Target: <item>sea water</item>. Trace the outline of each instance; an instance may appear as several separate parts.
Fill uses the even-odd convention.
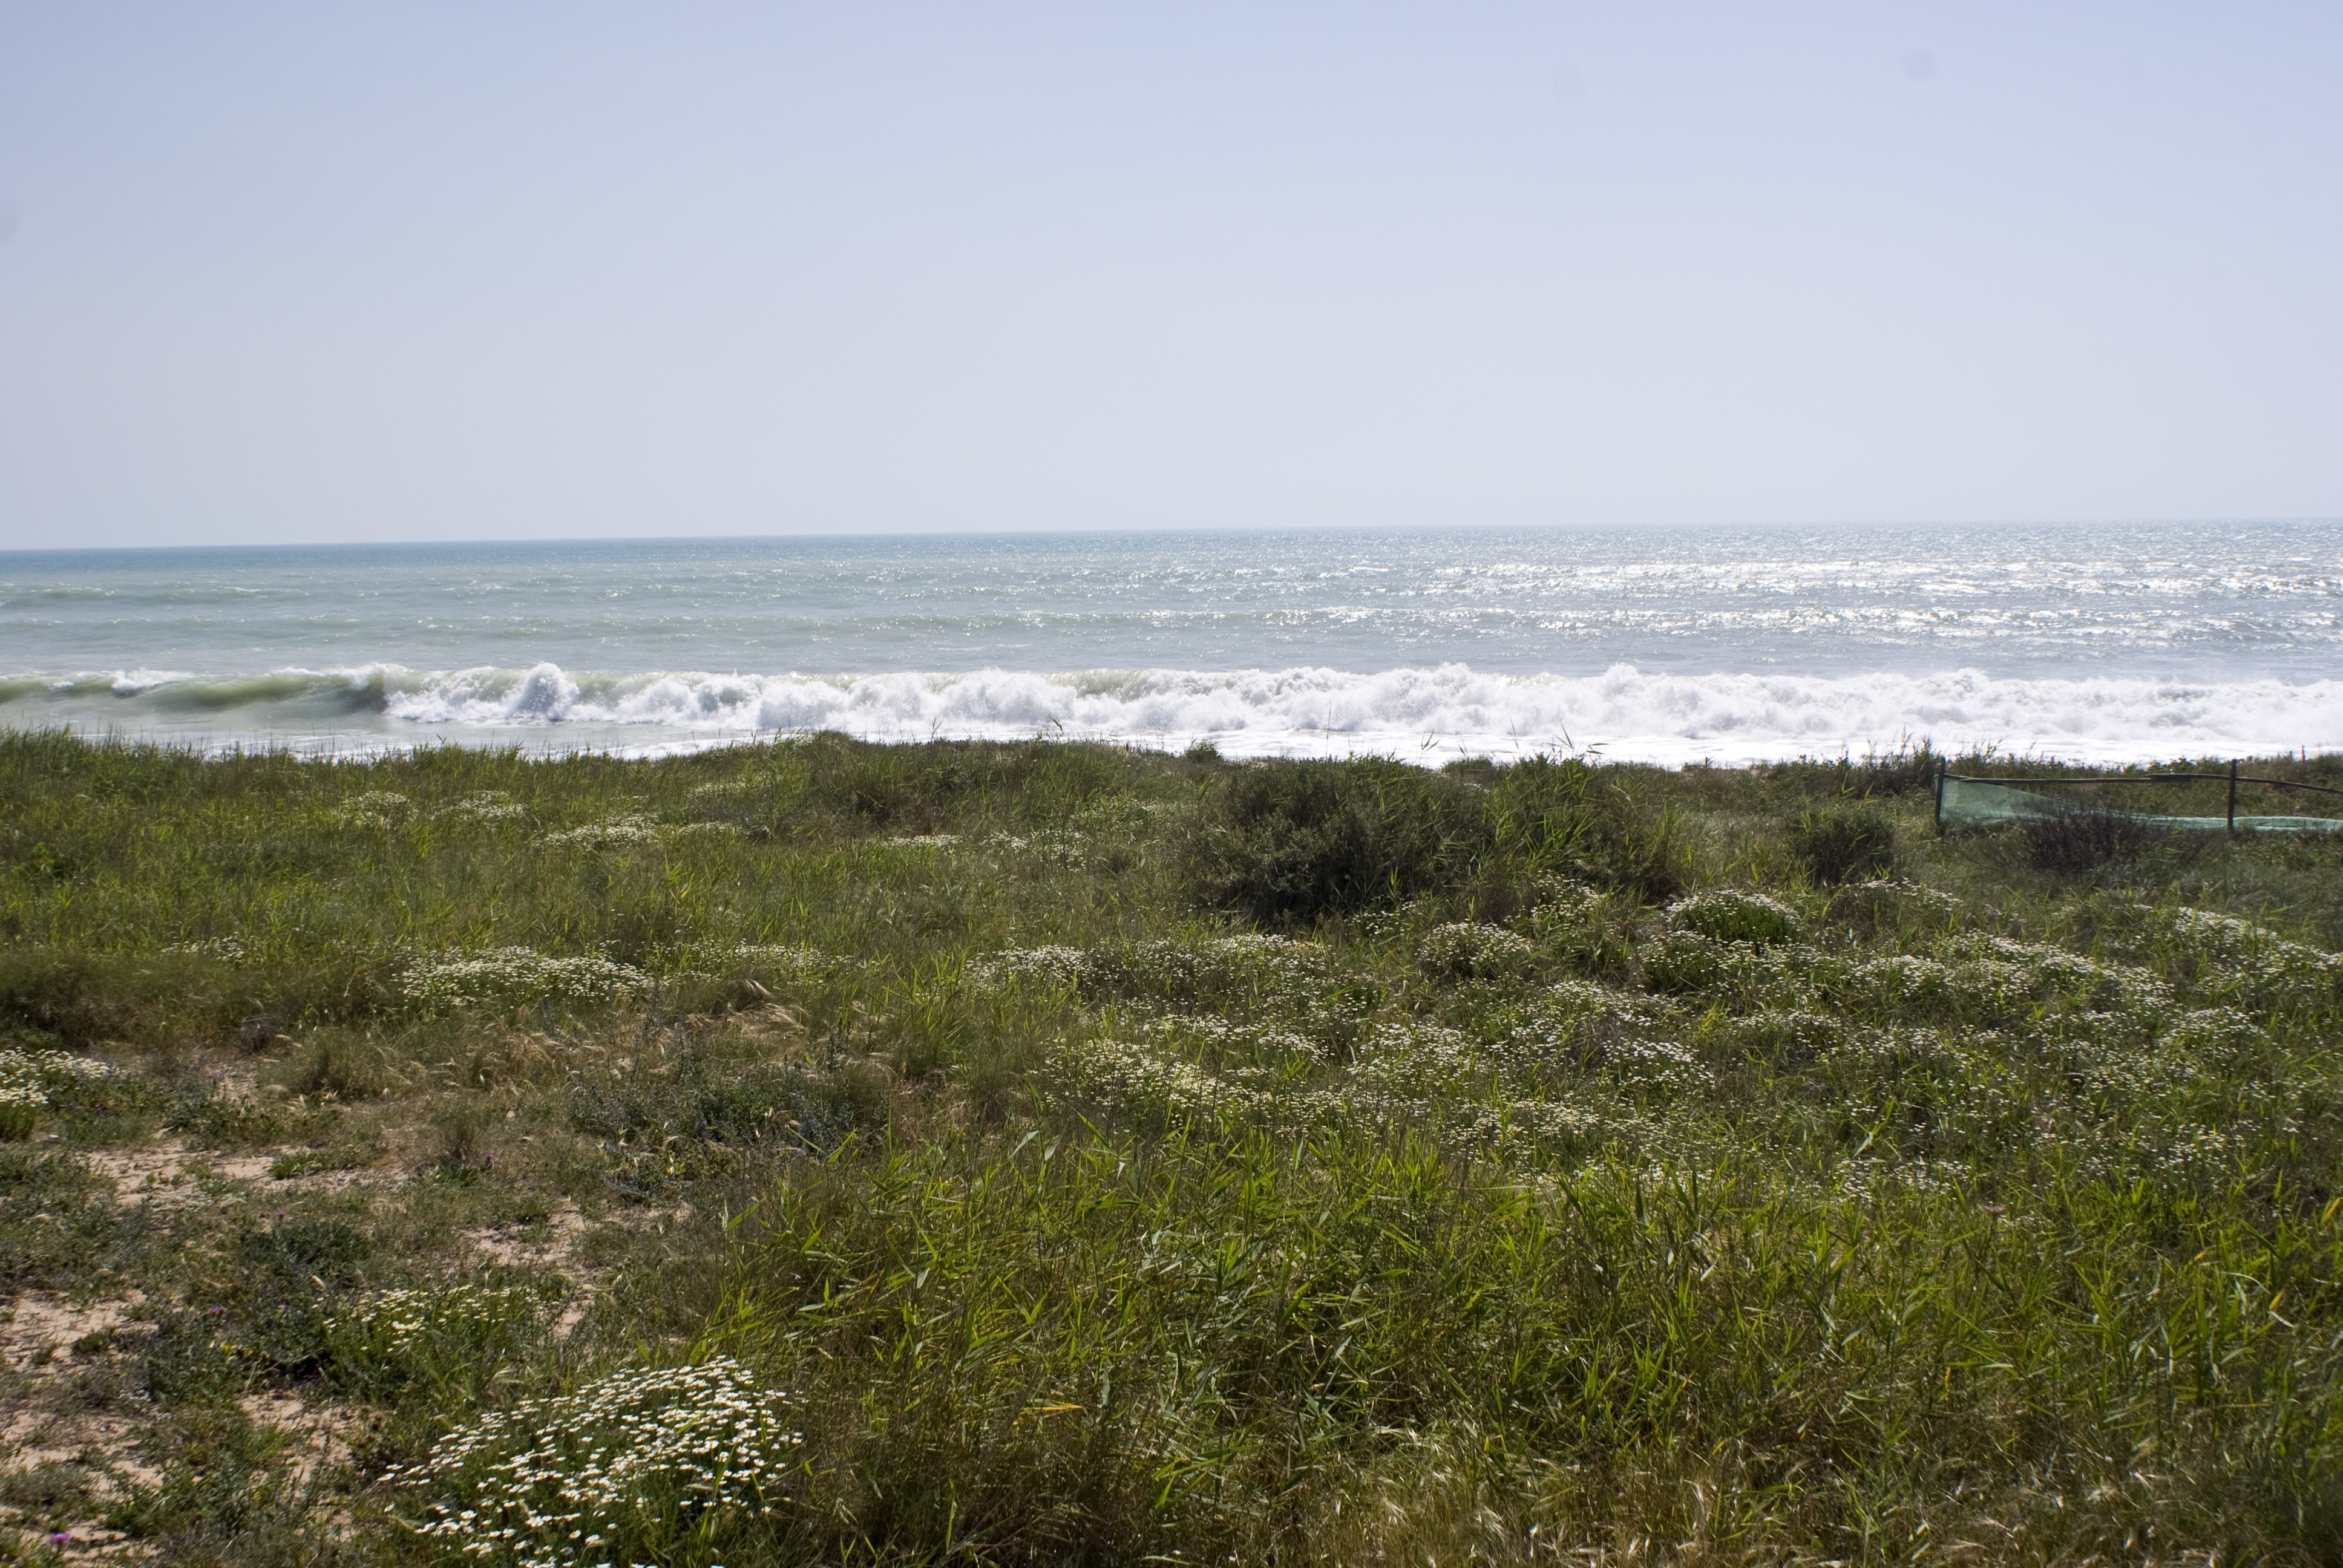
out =
[[[1083,736],[1173,749],[1209,739],[1225,755],[1377,753],[1419,759],[1563,751],[1673,763],[1857,754],[1917,742],[2092,761],[2343,749],[2343,523],[2254,525],[890,536],[0,553],[0,727],[55,727],[204,747],[276,745],[329,754],[442,741],[649,753],[822,729],[873,738]]]

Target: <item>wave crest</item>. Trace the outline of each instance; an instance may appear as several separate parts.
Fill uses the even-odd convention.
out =
[[[2343,681],[1996,678],[1975,668],[1921,675],[1662,674],[1623,664],[1589,675],[1484,673],[1458,663],[1360,673],[1319,667],[1212,672],[1156,669],[1048,673],[1003,669],[853,676],[570,672],[552,665],[423,673],[379,665],[347,670],[215,677],[157,672],[0,679],[0,720],[38,719],[120,730],[145,722],[184,738],[324,735],[367,745],[467,736],[550,747],[669,750],[756,733],[834,729],[877,740],[1061,735],[1175,747],[1207,739],[1231,755],[1368,752],[1436,757],[1597,749],[1613,757],[1664,763],[1748,761],[1885,748],[1925,739],[1947,750],[1982,746],[2097,761],[2343,748]]]

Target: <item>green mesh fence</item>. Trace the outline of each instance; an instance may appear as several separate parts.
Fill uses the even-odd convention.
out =
[[[2147,826],[2175,830],[2283,832],[2328,832],[2343,830],[2343,817],[2237,814],[2203,816],[2155,814],[2105,808],[2039,793],[2008,781],[1989,780],[1941,773],[1937,780],[1936,816],[1940,828],[1998,828],[2089,815],[2117,817]],[[2221,775],[2170,775],[2125,782],[2157,782],[2223,779]],[[2236,782],[2278,783],[2283,781],[2238,779]],[[2033,779],[2023,783],[2056,784],[2062,780]]]

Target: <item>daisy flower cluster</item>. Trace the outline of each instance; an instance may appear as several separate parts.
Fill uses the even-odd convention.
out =
[[[1424,935],[1417,946],[1418,966],[1430,975],[1449,978],[1499,978],[1519,974],[1528,969],[1535,958],[1536,950],[1529,939],[1498,926],[1458,921],[1435,927]]]
[[[838,968],[844,960],[838,956],[808,947],[739,942],[702,944],[693,950],[692,962],[702,970],[718,973],[746,971],[759,978],[787,981],[803,981]]]
[[[623,848],[659,843],[664,835],[660,825],[648,816],[631,814],[602,822],[586,825],[549,834],[544,841],[549,847],[588,849]]]
[[[738,829],[728,823],[705,821],[669,825],[641,813],[632,813],[600,822],[591,823],[553,833],[543,840],[548,847],[591,849],[616,849],[656,845],[688,837],[737,837]]]
[[[1971,936],[1950,940],[1941,950],[1948,958],[1968,960],[1971,983],[1982,981],[2015,997],[2050,991],[2070,997],[2090,1012],[2137,1011],[2158,1015],[2172,1005],[2172,988],[2146,969],[2133,965],[2101,962],[2046,943],[2026,942],[1997,936]]]
[[[1089,961],[1096,978],[1129,990],[1177,999],[1291,1000],[1314,995],[1338,972],[1336,963],[1322,945],[1266,933],[1245,933],[1191,943],[1169,940],[1141,943],[1122,950],[1091,956]]]
[[[0,1048],[0,1107],[36,1111],[49,1105],[48,1091],[65,1081],[89,1081],[107,1078],[114,1071],[108,1064],[53,1050],[28,1050]]]
[[[1505,1016],[1515,1041],[1568,1040],[1579,1034],[1663,1028],[1673,1013],[1672,1004],[1574,976],[1544,986],[1519,1002]]]
[[[397,826],[412,808],[407,797],[392,791],[374,790],[354,797],[330,814],[330,820],[340,827],[365,829],[386,829]]]
[[[1276,1073],[1255,1068],[1211,1069],[1152,1041],[1096,1039],[1070,1047],[1060,1061],[1061,1072],[1085,1093],[1109,1105],[1128,1109],[1149,1107],[1178,1114],[1240,1115],[1281,1121]]]
[[[1462,1030],[1425,1020],[1385,1020],[1370,1030],[1347,1069],[1322,1073],[1307,1042],[1272,1028],[1180,1017],[1143,1026],[1135,1038],[1095,1039],[1070,1048],[1059,1060],[1067,1085],[1105,1104],[1171,1114],[1246,1118],[1282,1127],[1411,1125],[1481,1144],[1567,1139],[1583,1142],[1634,1126],[1648,1133],[1652,1125],[1624,1104],[1604,1111],[1530,1092],[1509,1092],[1492,1098],[1485,1091],[1514,1081],[1505,1046],[1493,1047]],[[1614,1040],[1601,1062],[1611,1077],[1630,1087],[1676,1091],[1707,1080],[1686,1047],[1655,1037]],[[1196,1059],[1199,1041],[1227,1054],[1248,1045],[1265,1063],[1211,1063]]]
[[[1188,1015],[1168,1014],[1143,1022],[1143,1032],[1167,1040],[1189,1042],[1217,1057],[1248,1057],[1307,1063],[1324,1062],[1328,1054],[1321,1043],[1293,1030],[1256,1022],[1240,1023],[1216,1014]]]
[[[1752,1057],[1792,1067],[1807,1065],[1829,1054],[1847,1038],[1848,1025],[1844,1017],[1795,1007],[1770,1007],[1722,1020],[1718,1027],[1723,1040],[1736,1056]]]
[[[1468,1081],[1487,1076],[1493,1064],[1475,1040],[1460,1030],[1423,1020],[1393,1019],[1375,1025],[1354,1052],[1351,1089],[1365,1091],[1368,1100],[1412,1100],[1433,1098]]]
[[[408,1000],[431,1010],[456,1010],[492,1005],[511,1006],[548,999],[612,1004],[649,990],[651,980],[642,970],[599,955],[559,957],[540,954],[522,946],[478,954],[450,956],[409,966],[402,982]]]
[[[438,818],[458,821],[488,824],[509,822],[525,819],[530,813],[527,805],[510,801],[503,791],[478,791],[436,812]]]
[[[1942,1151],[1997,1145],[2064,1118],[2077,1155],[2127,1171],[2146,1161],[2169,1172],[2215,1170],[2228,1135],[2194,1100],[2206,1075],[2253,1074],[2270,1040],[2246,1007],[2207,1007],[2227,991],[2217,970],[2202,1000],[2143,963],[1954,927],[1955,903],[1926,890],[1883,881],[1855,891],[1918,919],[1914,950],[1883,952],[1808,940],[1799,908],[1750,892],[1714,891],[1681,900],[1636,944],[1622,984],[1576,978],[1541,981],[1542,931],[1464,921],[1419,930],[1412,939],[1417,969],[1440,980],[1507,982],[1443,994],[1436,1015],[1398,1017],[1379,988],[1334,989],[1343,974],[1325,945],[1266,935],[1099,949],[1039,948],[996,954],[971,968],[987,983],[1041,982],[1110,1000],[1106,1033],[1069,1048],[1059,1061],[1061,1087],[1090,1101],[1157,1114],[1236,1117],[1273,1127],[1407,1124],[1466,1141],[1664,1147],[1686,1107],[1716,1091],[1743,1060],[1815,1075],[1840,1091],[1925,1109]],[[2163,918],[2235,969],[2324,987],[2338,960],[2240,922],[2185,913]],[[2278,1126],[2300,1114],[2301,1086],[2255,1077],[2262,1096],[2249,1109]],[[1339,1032],[1324,1027],[1333,1010],[1354,1003]]]
[[[2147,910],[2152,929],[2213,971],[2206,978],[2257,994],[2281,996],[2299,992],[2308,1000],[2332,998],[2343,975],[2343,958],[2283,939],[2268,930],[2235,918],[2186,907]]]
[[[1061,944],[1031,949],[1007,950],[970,960],[966,967],[966,977],[981,990],[996,991],[1021,986],[1071,990],[1080,986],[1090,961],[1083,950]]]
[[[1798,912],[1770,896],[1716,889],[1696,894],[1671,905],[1666,915],[1672,928],[1696,932],[1719,941],[1772,944],[1792,941],[1800,934],[1801,921]]]
[[[722,1357],[680,1368],[618,1371],[570,1394],[524,1401],[444,1437],[425,1460],[391,1476],[398,1484],[438,1493],[417,1530],[424,1537],[471,1557],[519,1568],[605,1568],[632,1560],[630,1547],[640,1544],[652,1550],[732,1513],[768,1513],[789,1500],[789,1485],[803,1473],[803,1435],[790,1427],[789,1395],[763,1385],[738,1361]]]
[[[1834,916],[1865,910],[1875,916],[1887,911],[1932,917],[1941,922],[1963,909],[1963,901],[1954,895],[1908,880],[1875,879],[1841,888],[1832,900],[1831,908]]]
[[[985,848],[1007,852],[1034,854],[1054,864],[1068,865],[1079,862],[1088,852],[1091,842],[1089,836],[1072,829],[1042,829],[1023,837],[1002,832],[992,834],[982,842]]]
[[[437,1289],[398,1288],[366,1293],[327,1318],[328,1332],[350,1348],[383,1357],[403,1356],[427,1334],[443,1333],[453,1327],[475,1332],[480,1325],[533,1322],[543,1315],[544,1302],[538,1293],[523,1286],[493,1287],[468,1282]]]
[[[201,956],[239,964],[248,961],[250,955],[244,944],[233,936],[168,945],[159,950],[164,954]]]
[[[2061,1000],[2072,1010],[2153,1020],[2167,1014],[2174,1005],[2172,989],[2140,966],[2100,961],[2046,944],[1975,935],[1947,937],[1926,954],[1905,953],[1857,960],[1797,941],[1760,945],[1678,928],[1642,952],[1645,983],[1656,991],[1723,993],[1754,1010],[1808,1007],[1818,1000],[1880,1019],[1962,1012],[1972,1017],[2031,1016],[2044,1000]]]
[[[1715,938],[1698,930],[1670,929],[1654,944],[1639,948],[1645,985],[1664,994],[1725,990],[1751,1002],[1792,989],[1788,980],[1805,955],[1795,950]]]

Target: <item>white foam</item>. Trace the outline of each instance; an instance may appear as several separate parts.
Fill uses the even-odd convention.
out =
[[[129,696],[137,695],[193,678],[188,671],[142,669],[116,671],[107,683],[110,689],[117,695]]]
[[[1663,763],[1752,761],[1885,749],[1924,739],[1948,751],[1980,747],[2084,761],[2140,761],[2184,756],[2343,749],[2343,681],[2184,682],[2131,678],[1997,678],[1970,668],[1929,675],[1651,674],[1624,664],[1588,676],[1484,674],[1458,664],[1361,674],[1310,666],[1282,670],[904,673],[863,676],[574,675],[543,663],[525,671],[480,669],[401,678],[386,699],[387,716],[409,725],[548,729],[623,749],[673,750],[698,733],[837,730],[876,740],[1068,736],[1176,747],[1208,739],[1228,755],[1379,753],[1434,758],[1593,749],[1614,758]]]

